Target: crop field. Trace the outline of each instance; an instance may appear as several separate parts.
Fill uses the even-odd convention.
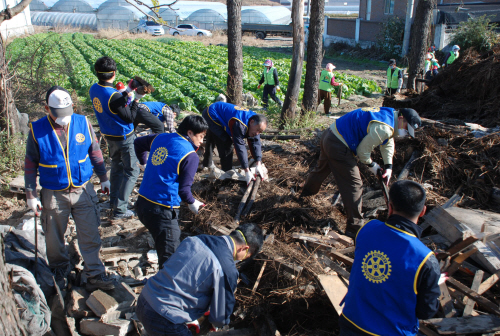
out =
[[[89,102],[88,91],[91,85],[96,82],[93,65],[100,56],[111,56],[117,63],[117,80],[125,83],[134,76],[140,76],[150,82],[156,89],[151,98],[147,96],[142,100],[156,100],[171,104],[178,104],[181,109],[189,111],[201,111],[204,107],[213,102],[220,93],[225,93],[227,74],[227,48],[223,46],[205,46],[198,42],[186,42],[170,39],[158,41],[140,39],[120,40],[96,39],[93,35],[78,33],[44,33],[21,38],[16,38],[7,48],[12,70],[26,77],[37,68],[48,62],[54,67],[69,70],[44,74],[45,78],[49,78],[53,83],[75,91],[81,101]],[[283,53],[270,52],[256,47],[244,47],[244,74],[243,78],[244,92],[249,92],[259,99],[262,91],[256,89],[263,70],[262,62],[270,57],[278,69],[282,98],[286,92],[291,61],[291,56]],[[336,72],[336,80],[343,83],[343,98],[356,94],[369,96],[373,92],[381,92],[376,82]],[[302,98],[305,71],[304,67],[299,102]]]

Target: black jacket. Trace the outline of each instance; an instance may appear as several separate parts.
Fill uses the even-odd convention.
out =
[[[124,122],[129,123],[133,123],[136,117],[138,104],[137,104],[134,99],[130,105],[126,105],[128,98],[126,94],[122,94],[116,91],[111,97],[109,104],[110,110],[118,115]],[[113,87],[113,84],[108,82],[99,81],[99,84],[103,86]]]

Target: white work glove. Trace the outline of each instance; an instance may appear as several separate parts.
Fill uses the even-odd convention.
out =
[[[190,330],[194,329],[196,335],[200,333],[200,325],[198,320],[193,320],[195,321],[187,322],[186,324],[189,330],[190,328]]]
[[[381,170],[381,167],[375,162],[373,162],[373,166],[372,167],[368,166],[369,170],[376,176],[377,176],[377,173],[380,168]]]
[[[216,328],[212,323],[209,331],[210,332],[217,332],[218,330],[217,326]]]
[[[382,176],[382,177],[384,180],[387,186],[388,186],[390,179],[392,175],[392,169],[386,169]]]
[[[264,181],[268,179],[268,176],[266,170],[261,161],[258,161],[256,164],[256,174],[260,175],[262,179]]]
[[[140,100],[146,95],[140,95],[142,94],[135,93],[135,100],[139,101]]]
[[[245,181],[247,185],[248,186],[252,180],[255,180],[255,176],[252,174],[250,170],[245,172]]]
[[[102,193],[107,194],[109,195],[110,191],[110,181],[108,180],[109,181],[101,182],[101,189]]]
[[[190,211],[197,215],[201,206],[205,206],[205,204],[195,199],[194,203],[192,204],[188,204],[188,207]]]
[[[39,199],[37,198],[33,198],[29,199],[28,197],[27,202],[27,204],[28,208],[32,210],[35,214],[37,216],[39,216],[39,214],[38,210],[42,210],[42,205]]]

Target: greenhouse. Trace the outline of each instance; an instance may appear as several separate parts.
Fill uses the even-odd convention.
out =
[[[93,0],[94,5],[85,0],[58,0],[50,9],[51,12],[58,12],[81,13],[93,13],[97,8],[102,1],[98,4]]]
[[[51,12],[31,12],[31,20],[33,25],[42,26],[58,27],[59,26],[69,26],[87,29],[96,30],[97,28],[97,19],[95,14],[79,13]]]
[[[291,11],[287,8],[283,6],[242,6],[241,16],[242,18],[242,23],[267,24],[278,24],[287,25],[291,23]]]
[[[136,28],[139,22],[139,20],[145,16],[142,12],[124,0],[108,0],[100,5],[97,12],[97,29],[109,29],[132,30]]]
[[[168,7],[161,8],[158,12],[162,19],[172,25],[176,25],[182,23],[181,21],[189,21],[194,23],[209,22],[225,22],[227,19],[227,12],[226,5],[222,3],[216,2],[190,1],[179,1],[170,7],[172,7],[172,9]],[[192,19],[188,17],[195,15]],[[201,19],[207,21],[198,21]],[[153,15],[150,11],[149,15]]]
[[[30,4],[29,3],[30,11],[46,11],[50,9],[57,1],[58,0],[32,0]]]

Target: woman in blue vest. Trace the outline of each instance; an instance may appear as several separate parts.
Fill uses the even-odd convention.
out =
[[[273,63],[269,58],[263,64],[265,68],[263,72],[257,88],[258,90],[264,82],[263,96],[262,97],[263,103],[263,107],[266,108],[268,107],[268,95],[280,106],[282,106],[282,102],[276,95],[276,90],[280,91],[278,76],[277,69],[273,67]]]
[[[422,230],[417,224],[419,218],[425,214],[426,193],[422,186],[414,181],[402,180],[394,183],[389,192],[389,216],[386,222],[375,220],[368,222],[359,232],[356,238],[355,258],[350,275],[348,292],[344,299],[345,305],[339,321],[341,336],[368,335],[416,335],[419,329],[418,319],[430,319],[438,311],[440,291],[438,283],[440,276],[440,266],[433,252],[420,241]]]
[[[136,139],[134,144],[136,153],[141,165],[147,164],[145,168],[144,175],[139,191],[139,195],[136,205],[137,214],[141,222],[146,226],[153,237],[161,268],[166,260],[174,253],[180,243],[180,229],[178,225],[179,211],[181,201],[186,202],[193,213],[197,214],[200,207],[205,204],[193,198],[191,188],[199,163],[199,159],[196,153],[205,136],[208,126],[205,120],[200,115],[190,115],[185,118],[178,127],[177,133],[154,134]]]

